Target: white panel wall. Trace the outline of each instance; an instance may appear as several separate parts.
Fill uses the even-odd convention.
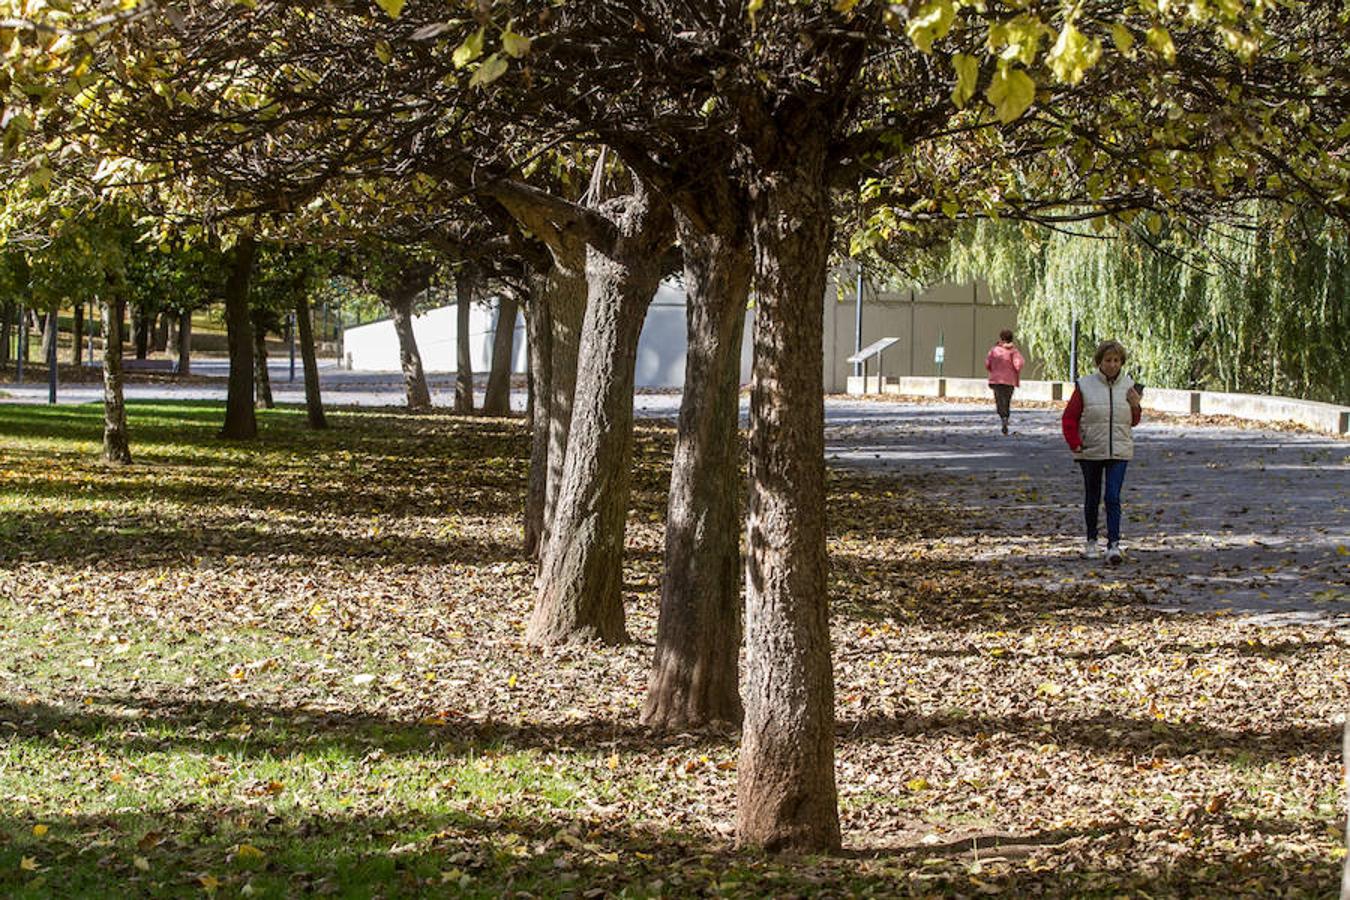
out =
[[[370,371],[396,371],[400,369],[399,346],[392,319],[386,319],[346,329],[343,340],[344,365],[348,360],[352,369]],[[452,372],[456,370],[457,323],[455,306],[435,308],[413,318],[413,330],[426,372]],[[491,305],[474,304],[471,310],[469,335],[471,343],[472,366],[475,372],[489,371],[497,313],[495,297]],[[523,316],[517,314],[513,352],[513,372],[524,372],[526,364],[525,334]]]

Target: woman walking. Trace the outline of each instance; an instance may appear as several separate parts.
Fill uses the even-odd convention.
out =
[[[986,368],[989,373],[988,383],[994,394],[997,412],[1001,420],[1001,429],[1003,434],[1008,435],[1011,400],[1016,387],[1020,385],[1020,372],[1024,365],[1024,360],[1015,344],[1012,330],[1005,329],[1000,332],[1000,339],[989,351],[986,358]]]
[[[1128,462],[1133,456],[1132,430],[1141,420],[1141,394],[1143,387],[1122,371],[1128,353],[1118,341],[1110,340],[1100,343],[1093,356],[1098,372],[1080,378],[1062,417],[1062,430],[1066,441],[1083,473],[1085,494],[1084,505],[1086,532],[1084,557],[1097,557],[1098,513],[1104,486],[1107,527],[1106,561],[1111,564],[1121,563],[1123,555],[1119,545],[1121,524],[1121,494]]]

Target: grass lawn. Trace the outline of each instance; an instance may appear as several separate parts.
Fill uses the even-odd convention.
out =
[[[1251,627],[1226,617],[1164,616],[1144,607],[1120,580],[1068,579],[1056,587],[1016,585],[959,539],[980,526],[915,484],[832,475],[830,517],[840,792],[846,851],[836,858],[773,858],[734,849],[735,734],[650,735],[637,724],[654,636],[671,428],[641,425],[625,578],[632,645],[531,650],[522,643],[534,569],[518,548],[529,439],[521,422],[385,410],[332,411],[329,432],[307,432],[301,408],[260,412],[261,439],[239,445],[217,441],[220,406],[159,403],[129,405],[134,466],[115,470],[97,462],[102,408],[0,405],[0,895],[9,896],[821,896],[1335,896],[1342,850],[1338,714],[1347,706],[1347,640],[1331,630]]]

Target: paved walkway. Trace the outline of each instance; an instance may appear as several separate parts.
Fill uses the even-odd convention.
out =
[[[1269,621],[1319,621],[1350,628],[1350,442],[1308,433],[1147,421],[1136,430],[1136,456],[1127,473],[1122,541],[1128,560],[1118,569],[1078,558],[1082,543],[1081,477],[1060,436],[1058,410],[1015,410],[1012,434],[1001,436],[992,405],[836,401],[828,403],[827,438],[829,464],[917,480],[943,502],[965,506],[977,528],[966,540],[971,558],[997,558],[1021,577],[1049,584],[1095,575],[1136,585],[1154,602],[1172,609],[1227,610]]]
[[[1127,563],[1109,571],[1099,562],[1081,561],[1081,479],[1060,437],[1057,411],[1016,409],[1012,434],[1000,435],[991,404],[909,403],[830,398],[826,404],[828,462],[833,465],[917,481],[939,501],[968,509],[973,532],[962,538],[972,559],[998,559],[1022,578],[1053,584],[1090,577],[1126,580],[1166,609],[1229,610],[1269,621],[1317,621],[1350,627],[1350,442],[1310,433],[1158,422],[1146,419],[1137,431],[1137,452],[1126,479],[1124,540]],[[326,405],[402,405],[404,396],[398,373],[346,373],[330,366],[322,369]],[[128,399],[225,399],[224,377],[218,382],[190,385],[128,384]],[[638,395],[637,415],[674,418],[680,400],[675,392]],[[302,382],[288,382],[287,364],[271,366],[274,396],[279,403],[304,403]],[[46,385],[0,385],[10,402],[46,402]],[[101,387],[91,384],[62,387],[60,403],[101,401]],[[453,375],[431,376],[433,402],[444,407],[453,401]],[[193,364],[195,374],[224,376],[224,361],[206,360]],[[524,395],[516,392],[512,407],[524,409]]]

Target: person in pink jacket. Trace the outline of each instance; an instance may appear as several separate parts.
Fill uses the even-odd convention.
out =
[[[985,364],[989,375],[988,382],[994,394],[997,412],[1001,420],[1003,435],[1008,433],[1011,400],[1015,389],[1020,385],[1020,372],[1024,365],[1024,360],[1014,342],[1014,335],[1011,329],[1005,329],[1000,332],[999,341],[988,351]]]

